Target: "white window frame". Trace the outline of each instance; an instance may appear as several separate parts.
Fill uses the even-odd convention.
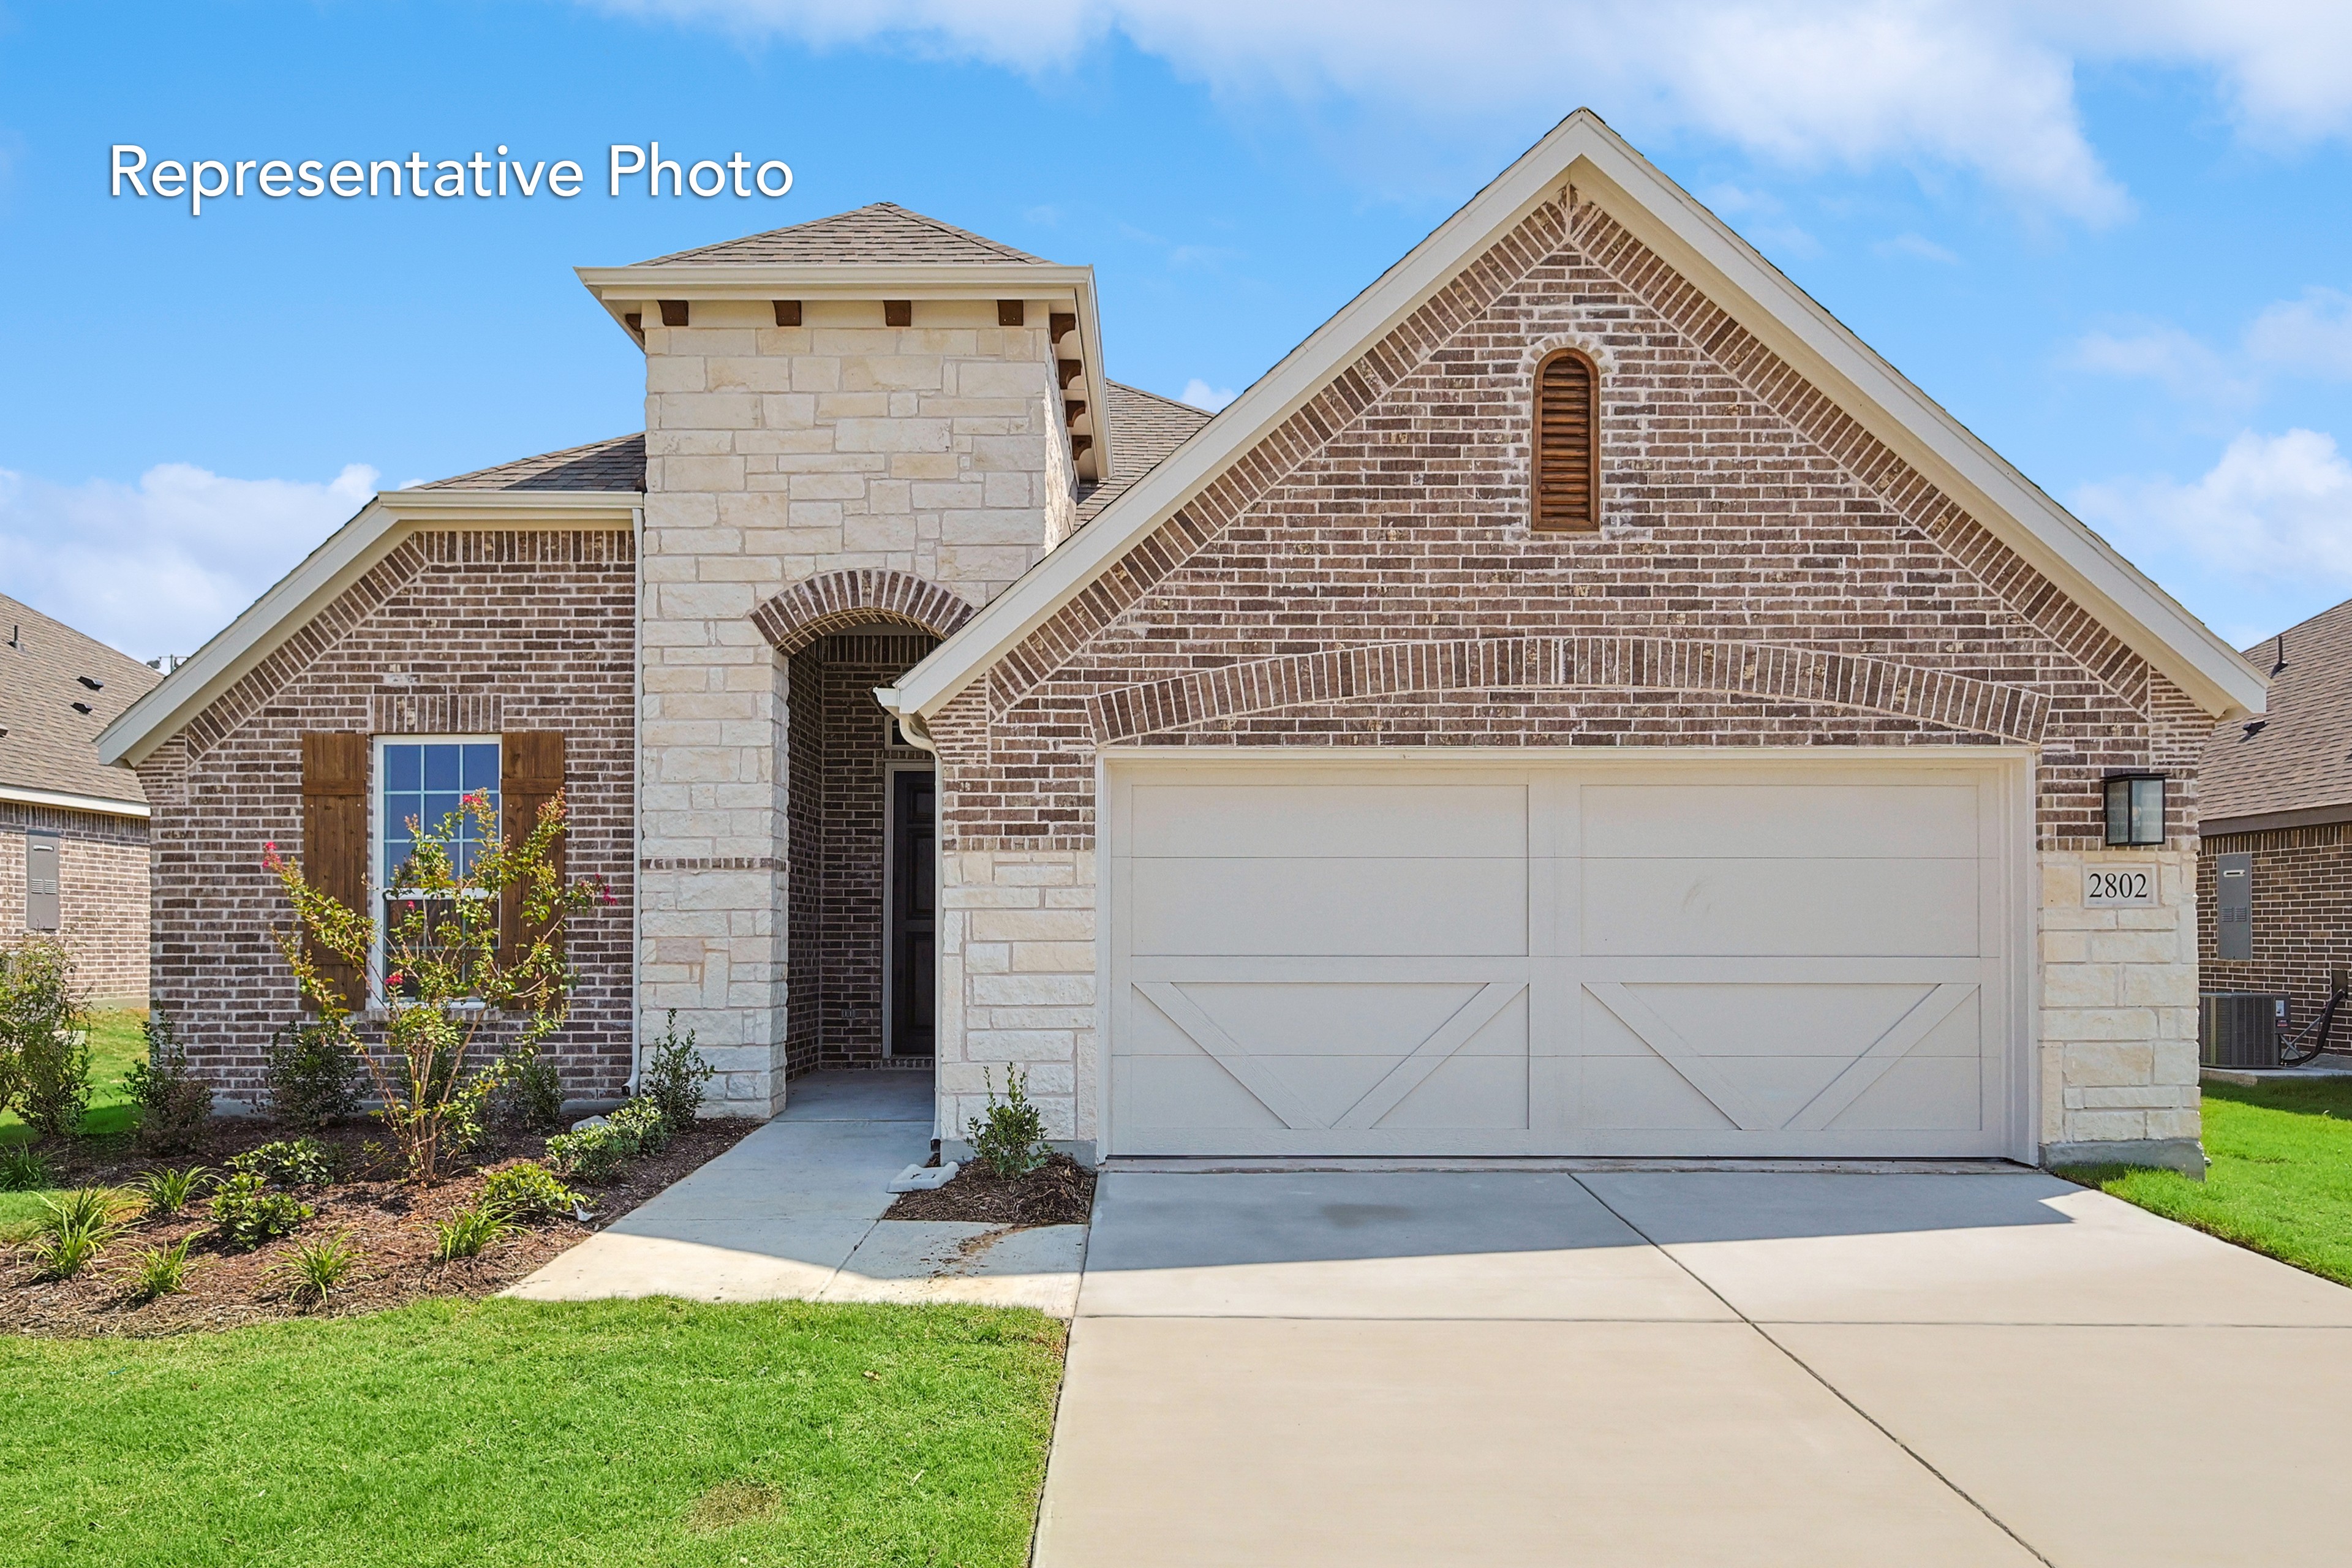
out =
[[[384,805],[385,747],[394,745],[491,744],[499,747],[500,772],[503,778],[503,736],[499,734],[385,733],[372,736],[368,790],[370,871],[367,885],[372,917],[378,922],[377,937],[371,952],[367,982],[370,1012],[383,1013],[407,1003],[391,998],[384,989],[384,976],[388,972],[386,950],[388,925],[383,906],[394,869],[387,863],[387,835]],[[480,1009],[487,1005],[477,1000],[457,1004],[462,1008]],[[500,826],[503,832],[504,795],[502,785],[499,791]]]

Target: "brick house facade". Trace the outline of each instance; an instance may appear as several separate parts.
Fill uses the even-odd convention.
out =
[[[571,780],[610,805],[609,862],[634,879],[635,962],[613,961],[572,1049],[579,1082],[609,1089],[628,1073],[628,990],[640,1034],[675,1007],[721,1071],[717,1101],[765,1114],[803,1070],[857,1065],[932,1070],[948,1140],[1017,1066],[1056,1141],[1082,1152],[1951,1153],[2128,1157],[2196,1167],[2196,758],[2215,720],[2260,700],[2257,675],[1851,339],[1590,115],[1573,117],[1214,420],[1105,379],[1091,277],[884,206],[582,279],[646,353],[646,433],[378,500],[326,561],[116,729],[193,865],[287,815],[286,748],[317,722],[387,731],[381,671],[415,671],[419,700],[505,703],[499,716],[415,723],[488,736],[572,681]],[[507,545],[498,573],[449,575],[395,606],[375,563],[533,511],[539,529],[589,512],[629,521],[636,576],[565,588],[572,563]],[[1566,350],[1593,374],[1598,526],[1562,534],[1533,529],[1537,371]],[[2129,909],[2087,905],[2106,776],[2143,769],[2168,775],[2165,842],[2131,851],[2156,892]],[[225,1081],[277,984],[231,882],[202,910],[213,942],[246,942],[250,979],[207,1043]],[[420,665],[435,605],[463,659]],[[508,603],[532,584],[554,615]]]
[[[2300,1030],[2318,1018],[2341,972],[2352,967],[2352,703],[2346,702],[2339,676],[2352,649],[2352,602],[2339,605],[2244,652],[2250,662],[2270,673],[2269,703],[2260,717],[2222,724],[2210,737],[2200,766],[2205,787],[2203,832],[2198,863],[2201,988],[2208,992],[2260,992],[2287,997],[2289,1030]],[[2226,857],[2252,883],[2243,951],[2222,955],[2217,882]],[[2332,1031],[2338,1044],[2352,1039],[2352,1016]]]
[[[149,806],[136,777],[101,763],[94,742],[101,730],[163,679],[157,671],[12,599],[0,597],[0,941],[15,941],[26,932],[54,936],[73,953],[77,982],[97,1005],[146,1007],[149,984]]]

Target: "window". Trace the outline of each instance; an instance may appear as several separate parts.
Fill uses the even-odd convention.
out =
[[[1542,360],[1536,372],[1532,527],[1538,531],[1596,531],[1601,524],[1598,500],[1599,450],[1597,407],[1599,372],[1591,360],[1575,350],[1561,350]]]
[[[376,883],[383,901],[376,967],[377,991],[384,989],[386,933],[407,914],[414,897],[394,900],[390,889],[413,852],[416,828],[436,829],[451,813],[459,812],[464,796],[478,793],[488,796],[493,824],[499,821],[502,744],[496,736],[420,737],[379,737],[375,773]],[[486,838],[483,825],[470,814],[463,814],[453,847],[453,870],[461,876],[471,869]],[[432,910],[427,910],[428,925],[438,926]]]

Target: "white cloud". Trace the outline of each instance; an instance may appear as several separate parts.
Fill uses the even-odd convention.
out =
[[[1034,72],[1068,68],[1113,32],[1225,94],[1265,94],[1303,101],[1342,96],[1439,121],[1492,120],[1593,103],[1637,135],[1691,131],[1793,168],[1916,163],[1969,170],[2030,205],[2096,223],[2123,216],[2129,203],[2084,136],[2074,84],[2078,63],[2145,65],[2201,72],[2248,139],[2282,145],[2352,132],[2352,8],[2336,0],[1458,0],[1440,17],[1421,0],[582,0],[608,11],[719,26],[743,36],[782,36],[821,47],[877,44]]]
[[[1178,401],[1213,413],[1219,411],[1233,402],[1237,394],[1232,388],[1215,388],[1203,379],[1196,377],[1190,379],[1178,397]]]
[[[1907,232],[1872,245],[1873,253],[1885,258],[1907,258],[1926,260],[1945,265],[1959,265],[1960,258],[1957,253],[1917,234]]]
[[[363,507],[378,487],[375,468],[352,464],[329,482],[226,478],[190,465],[173,463],[151,468],[133,487],[100,479],[69,486],[0,468],[0,577],[11,594],[58,619],[139,658],[190,653],[224,626],[336,527]]]
[[[2248,330],[2245,342],[2248,353],[2258,361],[2284,369],[2339,379],[2352,379],[2352,296],[2332,289],[2312,288],[2298,300],[2276,302],[2263,310]]]
[[[2352,468],[2331,435],[2295,427],[2274,437],[2246,430],[2232,440],[2214,467],[2199,479],[2184,484],[2167,478],[2123,480],[2084,486],[2070,498],[2074,510],[2126,550],[2185,561],[2207,574],[2303,589],[2323,584],[2337,595],[2352,583]]]
[[[2228,370],[2222,356],[2196,336],[2176,327],[2159,324],[2121,337],[2103,331],[2087,334],[2074,344],[2068,359],[2074,367],[2104,374],[2154,380],[2179,396],[2206,395],[2221,387],[2244,390]]]

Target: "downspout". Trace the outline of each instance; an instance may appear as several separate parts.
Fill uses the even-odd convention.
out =
[[[633,565],[632,650],[633,666],[631,831],[629,836],[632,887],[629,972],[629,1030],[632,1067],[625,1088],[634,1097],[640,1080],[642,1050],[642,1009],[639,990],[643,962],[641,937],[643,889],[642,854],[643,778],[642,717],[644,696],[644,598],[643,530],[645,512],[642,505],[632,510]]]

